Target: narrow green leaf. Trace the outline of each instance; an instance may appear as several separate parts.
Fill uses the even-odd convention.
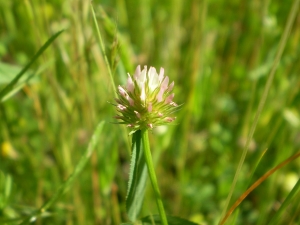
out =
[[[61,30],[53,35],[38,51],[33,57],[30,61],[16,76],[9,84],[0,91],[0,101],[2,101],[2,99],[6,94],[12,90],[17,83],[18,81],[25,73],[36,60],[49,46],[63,31],[64,30]]]
[[[0,211],[4,209],[5,208],[7,204],[12,191],[12,179],[10,175],[7,175],[0,171]]]
[[[22,69],[22,67],[17,66],[6,63],[0,62],[0,83],[1,87],[4,87],[4,85],[8,85],[16,76]],[[29,83],[29,81],[32,81],[34,76],[35,74],[31,71],[28,70],[27,72],[22,75],[22,76],[14,86],[11,90],[4,95],[1,100],[3,102],[8,99],[16,93],[22,88],[23,88],[25,84]]]
[[[17,74],[22,70],[22,67],[17,65],[13,65],[8,63],[2,62],[0,62],[0,85],[6,85],[12,81],[16,75]],[[28,70],[19,81],[20,82],[25,81],[33,72],[29,70]]]
[[[136,221],[138,215],[141,209],[142,204],[144,197],[146,185],[147,175],[147,169],[144,156],[143,149],[141,131],[139,130],[133,134],[132,139],[132,152],[130,169],[129,178],[128,191],[127,189],[126,207],[128,216],[131,221]]]
[[[171,216],[167,216],[168,224],[169,225],[199,225],[199,224],[189,221],[188,220],[177,217]],[[162,224],[161,220],[160,215],[152,215],[145,217],[141,219],[143,225],[158,225]]]

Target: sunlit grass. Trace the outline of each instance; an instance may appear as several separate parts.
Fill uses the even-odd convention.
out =
[[[116,84],[125,84],[128,71],[131,75],[138,64],[165,68],[165,74],[175,81],[175,102],[183,103],[182,110],[177,113],[177,125],[155,130],[150,135],[150,143],[162,197],[167,214],[179,216],[203,224],[217,224],[220,220],[230,188],[260,101],[288,18],[292,2],[272,1],[163,1],[92,1],[102,37],[113,80]],[[0,1],[0,51],[1,63],[23,68],[50,37],[61,29],[65,30],[48,48],[29,69],[36,79],[0,105],[0,222],[26,218],[44,205],[73,172],[85,150],[96,126],[102,120],[107,121],[99,138],[99,142],[88,164],[67,191],[37,220],[35,224],[119,224],[127,221],[125,206],[130,157],[128,149],[130,145],[126,130],[114,123],[115,108],[107,102],[114,102],[114,93],[108,67],[103,57],[90,8],[90,1],[69,1]],[[300,150],[300,113],[299,10],[287,39],[287,44],[280,60],[263,109],[252,138],[249,143],[249,150],[242,167],[229,206],[253,183],[269,170]],[[298,159],[278,171],[259,186],[240,205],[238,211],[227,223],[265,225],[270,221],[299,178],[300,163]],[[296,224],[300,221],[299,192],[294,193],[287,210],[281,214],[279,224]],[[149,187],[143,204],[142,215],[157,214],[153,193]],[[0,91],[7,85],[6,73],[0,68]]]

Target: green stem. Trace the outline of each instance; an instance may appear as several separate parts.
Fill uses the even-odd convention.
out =
[[[167,219],[163,205],[159,189],[157,179],[155,174],[154,165],[153,167],[152,157],[150,149],[148,134],[148,130],[142,130],[142,139],[144,152],[147,165],[148,169],[148,173],[155,193],[157,204],[161,219],[163,225],[168,225]]]

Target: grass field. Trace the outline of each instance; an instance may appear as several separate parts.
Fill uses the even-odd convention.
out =
[[[125,206],[130,161],[131,139],[125,126],[115,124],[116,109],[112,104],[115,100],[115,94],[109,73],[111,68],[115,85],[125,85],[128,73],[133,74],[137,65],[159,68],[163,67],[167,76],[174,82],[175,102],[182,105],[181,110],[176,113],[176,124],[157,128],[150,132],[150,143],[163,202],[168,215],[175,215],[203,225],[217,225],[228,208],[256,181],[267,172],[300,151],[300,20],[299,1],[261,0],[246,1],[228,0],[172,0],[161,1],[155,0],[96,0],[92,1],[110,67],[105,63],[92,14],[90,1],[70,0],[63,1],[57,0],[0,1],[0,93],[52,35],[59,31],[64,30],[37,59],[0,103],[0,224],[26,224],[30,219],[32,224],[103,225],[128,223]],[[292,225],[300,224],[300,159],[296,158],[267,178],[247,196],[228,219],[226,224],[255,225],[277,224]],[[50,200],[78,165],[87,148],[94,131],[101,120],[105,122],[97,138],[98,143],[82,170],[45,211],[37,215],[36,211]],[[149,181],[140,217],[158,213],[151,185]],[[226,198],[233,191],[227,209]],[[232,187],[237,170],[238,174],[236,185]]]

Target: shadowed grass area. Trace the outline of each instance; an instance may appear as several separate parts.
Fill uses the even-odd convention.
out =
[[[293,1],[234,1],[214,0],[188,1],[126,0],[94,1],[93,5],[114,83],[124,85],[127,78],[126,72],[133,74],[137,65],[147,65],[165,69],[165,74],[175,81],[175,101],[183,106],[177,114],[176,125],[154,129],[150,137],[150,145],[166,213],[209,225],[219,222],[241,157],[278,50],[280,39],[284,32]],[[24,219],[33,214],[47,202],[66,179],[72,174],[85,150],[97,124],[102,120],[107,122],[99,138],[99,142],[89,160],[88,164],[67,191],[33,224],[118,224],[127,222],[125,204],[130,158],[130,138],[123,126],[114,124],[115,108],[107,102],[114,102],[115,95],[107,65],[104,59],[90,8],[90,1],[32,1],[0,1],[0,91],[14,78],[7,74],[18,74],[47,40],[60,30],[65,29],[29,69],[31,74],[35,74],[34,82],[30,82],[0,105],[0,224],[18,224],[14,219]],[[262,175],[300,150],[300,64],[299,27],[300,15],[298,10],[271,85],[244,163],[241,168],[229,207]],[[296,159],[271,176],[250,194],[228,220],[228,224],[265,225],[275,217],[279,224],[298,224],[300,220],[299,191],[292,189],[299,179],[300,161]],[[152,190],[148,187],[142,209],[142,217],[158,213]],[[278,218],[276,213],[283,201],[285,209]],[[284,201],[289,195],[288,202]]]

